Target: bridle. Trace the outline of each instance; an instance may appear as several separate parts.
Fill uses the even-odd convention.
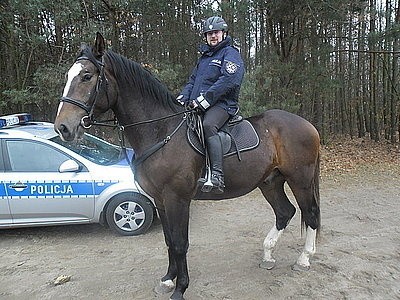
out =
[[[94,91],[90,95],[90,97],[87,103],[81,100],[75,99],[65,96],[61,97],[60,102],[64,102],[72,104],[84,110],[88,114],[81,118],[80,124],[83,128],[88,129],[94,125],[110,127],[118,127],[122,132],[126,128],[155,122],[174,117],[180,115],[185,114],[194,110],[186,108],[185,111],[181,111],[170,115],[154,119],[136,122],[131,124],[121,125],[118,122],[115,118],[111,120],[101,121],[95,121],[93,113],[100,89],[102,88],[105,90],[108,102],[109,100],[107,90],[107,79],[105,76],[104,69],[105,65],[103,61],[96,59],[91,51],[88,52],[77,58],[75,62],[83,60],[87,60],[94,64],[97,69],[99,73]],[[109,122],[113,122],[115,124],[109,124]]]
[[[125,144],[122,132],[128,127],[132,127],[145,124],[151,123],[181,115],[184,115],[176,128],[161,141],[152,146],[144,152],[142,156],[138,158],[133,162],[129,163],[132,169],[133,170],[145,160],[168,143],[171,138],[187,120],[188,113],[192,113],[195,109],[188,109],[166,116],[154,119],[142,121],[125,125],[120,125],[116,119],[99,122],[94,119],[94,107],[98,98],[99,91],[103,88],[105,90],[108,102],[109,102],[107,90],[107,79],[104,73],[104,62],[97,60],[91,52],[89,52],[77,58],[75,62],[82,60],[87,60],[93,63],[97,69],[99,73],[94,91],[90,95],[89,99],[87,103],[81,100],[75,99],[65,96],[61,97],[60,102],[64,102],[72,104],[84,110],[88,114],[81,118],[80,124],[83,128],[87,129],[95,125],[119,128],[119,139],[122,149],[124,149],[126,159],[129,162],[125,149]],[[115,124],[107,124],[111,121]]]
[[[89,101],[87,103],[81,100],[70,98],[72,97],[63,96],[60,100],[60,102],[64,102],[72,104],[84,110],[88,114],[82,118],[80,123],[83,128],[87,129],[91,127],[94,122],[94,115],[93,113],[95,104],[98,98],[99,91],[103,86],[106,93],[107,85],[107,80],[104,73],[104,65],[103,61],[100,61],[95,58],[91,52],[86,55],[81,56],[76,59],[75,63],[82,60],[87,60],[94,64],[97,69],[99,73],[94,91],[90,93]],[[108,93],[107,96],[108,99]]]

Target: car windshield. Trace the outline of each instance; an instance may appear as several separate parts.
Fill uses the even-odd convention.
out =
[[[88,134],[84,134],[82,138],[77,141],[71,142],[66,142],[62,141],[60,137],[56,136],[50,139],[50,140],[63,146],[80,155],[94,163],[102,165],[110,165],[118,163],[122,158],[123,153],[121,148],[117,146],[100,139],[94,136]]]

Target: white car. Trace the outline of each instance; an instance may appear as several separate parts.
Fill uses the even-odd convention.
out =
[[[134,155],[132,148],[125,151],[120,147],[106,142],[94,136],[87,134],[78,143],[67,143],[62,141],[55,132],[51,123],[43,122],[33,122],[29,114],[22,113],[0,117],[0,228],[24,227],[92,223],[100,223],[108,226],[117,233],[124,235],[138,235],[144,233],[151,225],[156,214],[153,200],[139,186],[136,182],[128,161]]]

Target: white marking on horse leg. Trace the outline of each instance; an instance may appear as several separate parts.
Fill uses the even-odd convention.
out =
[[[310,263],[309,260],[311,256],[315,254],[316,248],[316,233],[317,233],[316,229],[312,229],[311,227],[307,226],[306,231],[306,239],[303,251],[297,261],[296,264],[302,268],[308,269],[310,267]]]
[[[173,281],[171,280],[166,280],[164,281],[160,281],[159,286],[156,286],[155,291],[159,294],[164,294],[172,292],[172,291],[175,287],[175,285]]]
[[[263,244],[264,250],[264,255],[261,265],[260,263],[260,267],[268,269],[272,269],[273,268],[275,264],[275,260],[272,255],[272,253],[277,242],[279,238],[283,232],[283,228],[282,230],[278,230],[274,225],[267,235],[265,239]]]
[[[83,68],[83,66],[81,63],[77,62],[69,69],[67,77],[67,82],[64,88],[63,94],[63,98],[67,96],[71,86],[73,79],[78,76]],[[62,108],[63,104],[63,102],[60,102],[57,113],[57,117],[58,116]]]

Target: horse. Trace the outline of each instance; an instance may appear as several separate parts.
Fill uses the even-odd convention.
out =
[[[271,206],[275,214],[275,222],[263,242],[264,254],[259,266],[266,269],[272,269],[275,265],[273,254],[276,243],[297,210],[287,197],[284,187],[286,181],[294,195],[301,212],[301,226],[305,235],[305,242],[303,250],[292,268],[296,270],[306,270],[310,268],[310,259],[316,250],[316,242],[320,228],[320,205],[319,184],[320,162],[320,140],[318,132],[312,124],[299,116],[282,110],[268,110],[260,114],[246,118],[253,126],[259,137],[259,144],[255,149],[242,152],[240,161],[234,155],[224,159],[225,181],[225,190],[224,194],[202,193],[199,189],[197,182],[204,170],[204,157],[193,150],[187,141],[186,131],[188,124],[184,121],[185,111],[165,85],[141,65],[121,55],[106,49],[104,37],[97,32],[94,44],[82,46],[77,59],[68,72],[67,80],[54,123],[55,130],[64,141],[71,141],[79,138],[87,127],[96,123],[96,117],[110,110],[113,112],[130,144],[136,153],[135,176],[140,186],[154,199],[161,223],[168,253],[168,269],[155,289],[159,292],[172,293],[170,299],[183,299],[189,284],[189,278],[187,262],[189,211],[191,200],[196,199],[216,200],[240,197],[258,188]]]

